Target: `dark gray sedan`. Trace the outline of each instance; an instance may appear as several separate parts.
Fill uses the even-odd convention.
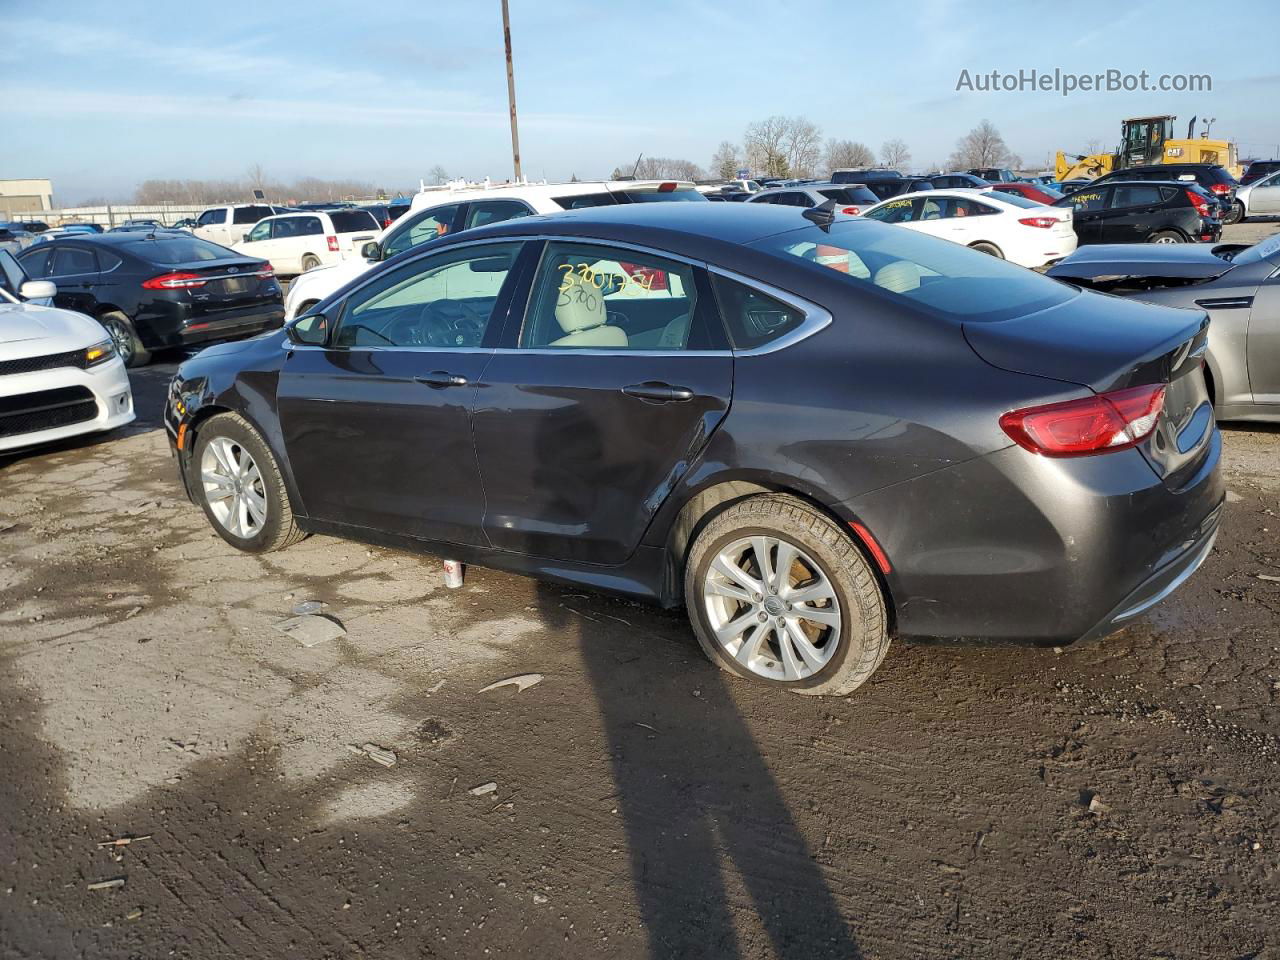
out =
[[[1207,311],[1212,319],[1208,342],[1206,380],[1218,419],[1280,422],[1280,234],[1250,246],[1235,244],[1170,246],[1104,245],[1085,247],[1048,270],[1049,275],[1096,289],[1157,304]]]
[[[185,488],[226,542],[246,552],[282,549],[314,531],[392,545],[685,608],[704,652],[727,671],[801,693],[846,695],[869,678],[895,636],[987,636],[1057,644],[1118,629],[1174,590],[1211,550],[1223,498],[1217,433],[1201,370],[1209,323],[1203,311],[1174,310],[1088,293],[946,241],[854,217],[815,224],[812,212],[746,203],[713,210],[694,204],[639,204],[528,217],[445,236],[379,264],[278,333],[206,350],[179,367],[165,418]]]

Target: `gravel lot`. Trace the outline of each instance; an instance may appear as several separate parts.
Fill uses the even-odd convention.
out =
[[[124,433],[0,461],[0,956],[30,958],[762,957],[1280,958],[1280,429],[1224,429],[1229,502],[1218,546],[1202,571],[1168,602],[1119,635],[1058,651],[971,643],[897,644],[874,680],[848,701],[779,696],[730,679],[704,661],[682,618],[644,607],[473,568],[462,591],[445,590],[438,561],[320,537],[263,558],[233,553],[181,495],[157,416],[173,357],[134,377],[141,421]],[[300,600],[325,601],[347,635],[308,649],[276,628]],[[526,691],[477,692],[490,681],[532,671],[546,678]],[[368,742],[397,753],[391,768],[348,749]],[[1272,233],[1275,223],[1229,228],[1231,239]]]

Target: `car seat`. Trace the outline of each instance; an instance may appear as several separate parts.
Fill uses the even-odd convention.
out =
[[[558,293],[555,317],[565,335],[548,344],[553,347],[626,347],[628,343],[627,335],[621,328],[607,324],[607,314],[601,292],[589,284],[578,283]]]

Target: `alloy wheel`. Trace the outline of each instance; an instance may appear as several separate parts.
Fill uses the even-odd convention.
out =
[[[133,338],[130,331],[117,321],[113,320],[107,320],[103,324],[114,345],[117,354],[127,366],[132,358],[133,352]]]
[[[206,447],[201,457],[200,470],[204,496],[217,522],[235,537],[250,539],[261,531],[267,519],[267,497],[260,470],[246,448],[234,440],[224,437],[216,437]]]
[[[771,680],[792,681],[808,679],[823,669],[835,655],[841,631],[841,606],[832,582],[814,559],[793,543],[771,536],[753,536],[732,541],[715,555],[702,582],[703,604],[716,640],[727,654],[752,673]]]

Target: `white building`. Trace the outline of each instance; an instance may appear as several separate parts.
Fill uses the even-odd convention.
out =
[[[51,181],[47,179],[0,179],[0,219],[10,219],[16,214],[33,213],[50,210],[52,206],[52,188]]]

